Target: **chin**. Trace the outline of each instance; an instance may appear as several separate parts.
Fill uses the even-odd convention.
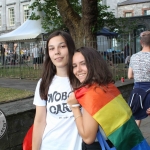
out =
[[[84,80],[79,80],[81,84],[82,82],[83,84]]]

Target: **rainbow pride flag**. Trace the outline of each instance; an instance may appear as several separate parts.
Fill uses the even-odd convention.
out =
[[[147,142],[142,135],[141,131],[140,130],[136,124],[134,118],[132,117],[132,113],[130,108],[126,102],[123,98],[120,92],[115,86],[114,84],[110,84],[106,87],[100,86],[93,84],[92,86],[88,87],[83,87],[75,91],[75,95],[77,100],[88,113],[97,121],[104,131],[107,137],[113,144],[116,148],[118,150],[150,150],[150,148]]]

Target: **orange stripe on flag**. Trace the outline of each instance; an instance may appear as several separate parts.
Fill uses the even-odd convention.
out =
[[[75,90],[75,95],[80,104],[85,108],[86,108],[86,109],[92,116],[108,103],[120,94],[120,91],[113,85],[115,84],[109,84],[108,87],[109,88],[103,87],[100,88],[95,84],[93,85],[88,88],[84,87],[76,91]],[[98,87],[97,89],[96,86]],[[108,93],[110,94],[107,94]]]

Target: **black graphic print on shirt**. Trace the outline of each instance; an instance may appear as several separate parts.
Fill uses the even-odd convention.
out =
[[[50,103],[49,112],[53,114],[64,113],[68,112],[72,112],[68,105],[67,105],[66,101],[68,98],[71,92],[67,92],[69,93],[65,92],[59,93],[58,91],[54,91],[53,93],[48,94],[48,98],[47,103]]]

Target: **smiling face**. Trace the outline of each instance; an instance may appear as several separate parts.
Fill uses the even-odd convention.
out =
[[[63,37],[59,35],[60,36],[56,36],[50,39],[48,43],[48,50],[49,56],[51,60],[56,67],[56,71],[57,70],[60,68],[67,68],[68,60],[69,57],[67,44],[66,43]]]
[[[73,72],[76,77],[81,83],[84,82],[85,78],[86,79],[88,72],[86,65],[85,59],[81,52],[76,52],[73,57]]]

